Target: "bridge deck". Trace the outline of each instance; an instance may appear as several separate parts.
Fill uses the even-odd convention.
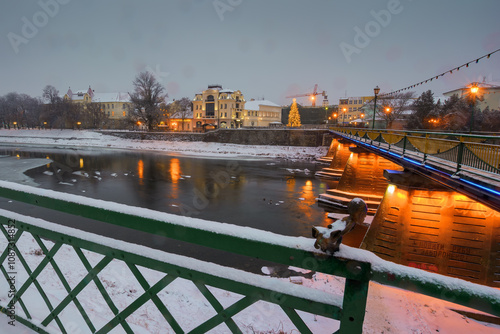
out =
[[[456,191],[464,194],[496,210],[500,210],[500,174],[468,166],[464,164],[444,159],[439,157],[414,150],[405,149],[396,145],[381,141],[374,141],[368,138],[336,131],[335,134],[355,144],[381,156],[402,166],[406,169],[417,173],[433,180]],[[460,157],[456,157],[457,161],[460,161]]]

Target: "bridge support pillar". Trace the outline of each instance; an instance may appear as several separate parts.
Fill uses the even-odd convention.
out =
[[[459,193],[444,187],[425,178],[410,172],[400,172],[386,171],[385,175],[390,183],[361,247],[373,252],[382,258],[393,262],[471,281],[500,288],[500,213]]]
[[[344,140],[340,139],[341,140],[333,139],[332,143],[326,156],[320,159],[322,161],[330,161],[330,166],[323,169],[315,174],[315,176],[326,180],[339,180],[343,172],[351,153],[349,149],[351,147],[355,147],[355,145]]]
[[[320,194],[318,201],[320,206],[329,209],[335,209],[343,211],[347,209],[347,205],[353,198],[360,197],[367,203],[369,215],[375,213],[381,201],[388,184],[383,175],[384,169],[402,170],[403,168],[396,164],[384,158],[357,147],[351,147],[349,153],[349,158],[340,179],[336,189],[328,189],[325,194]]]

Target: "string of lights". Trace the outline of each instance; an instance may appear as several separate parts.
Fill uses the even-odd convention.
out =
[[[462,65],[458,66],[425,80],[419,82],[415,84],[387,93],[381,94],[378,96],[387,96],[407,90],[414,88],[420,85],[422,85],[437,79],[444,76],[445,75],[451,74],[455,71],[459,71],[463,67],[467,68],[472,64],[477,64],[480,60],[484,58],[488,59],[494,54],[500,51],[500,49],[496,49],[498,50],[493,51],[478,58],[465,63]]]

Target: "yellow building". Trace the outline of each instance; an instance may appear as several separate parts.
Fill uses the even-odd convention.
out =
[[[243,126],[245,101],[243,94],[238,90],[234,91],[229,89],[222,89],[222,85],[209,85],[207,90],[196,94],[193,100],[193,131],[201,131],[208,128],[239,128]]]
[[[350,121],[364,118],[363,105],[367,102],[372,100],[375,96],[362,96],[360,97],[353,97],[343,98],[339,99],[339,104],[338,108],[337,121],[339,125],[348,125]]]
[[[282,107],[270,101],[266,100],[256,100],[252,99],[245,103],[244,112],[244,127],[269,127],[270,123],[274,123],[281,122],[281,115]]]
[[[100,103],[103,112],[112,120],[123,120],[129,115],[129,107],[131,104],[129,93],[97,93],[89,87],[87,90],[78,90],[74,93],[70,87],[63,98],[66,100],[70,100],[75,103]]]

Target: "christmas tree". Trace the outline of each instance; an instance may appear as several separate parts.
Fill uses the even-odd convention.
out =
[[[287,126],[292,127],[300,127],[301,125],[300,116],[295,98],[294,97],[293,102],[289,113],[288,122]]]

